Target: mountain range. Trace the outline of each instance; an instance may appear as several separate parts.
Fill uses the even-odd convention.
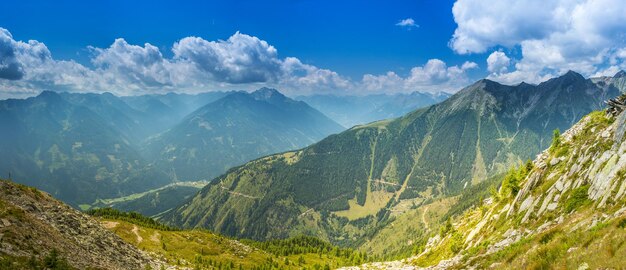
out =
[[[479,269],[620,268],[623,264],[626,221],[626,141],[625,93],[609,102],[607,111],[601,101],[620,95],[626,76],[621,72],[612,77],[586,79],[576,73],[570,72],[537,85],[523,84],[509,86],[486,80],[477,81],[439,104],[417,110],[399,118],[357,126],[303,148],[262,157],[227,171],[174,210],[159,214],[161,221],[108,208],[79,212],[34,188],[0,179],[0,269],[154,269],[332,269]],[[137,110],[125,102],[117,102],[115,97],[46,92],[31,99],[3,101],[2,124],[21,132],[7,132],[1,135],[48,139],[36,145],[62,144],[70,138],[116,140],[115,150],[95,144],[93,156],[109,152],[134,154],[134,140],[139,140]],[[298,114],[288,109],[299,104],[268,88],[252,93],[231,92],[214,101],[240,105],[263,101],[261,106],[280,104],[278,111]],[[171,184],[120,206],[142,208],[163,194],[170,198],[187,195],[186,189],[202,181],[185,185]],[[207,116],[203,105],[182,118],[178,124],[143,140],[154,141],[188,122],[184,120]],[[69,161],[53,149],[52,160],[62,164],[52,170],[68,170]],[[26,144],[4,144],[3,155],[19,154]],[[227,235],[269,241],[235,240],[199,228],[208,228]],[[313,110],[307,119],[325,119]],[[57,135],[42,135],[47,129]],[[50,170],[50,160],[41,160]],[[84,158],[73,152],[73,160]],[[77,153],[83,146],[74,144]]]
[[[205,228],[228,235],[256,239],[282,238],[301,233],[315,235],[341,245],[358,245],[393,220],[392,215],[412,204],[423,204],[430,200],[454,195],[534,156],[549,145],[555,129],[566,130],[589,112],[603,108],[603,101],[619,94],[619,89],[612,84],[599,85],[571,71],[559,77],[551,79],[538,85],[522,84],[510,86],[487,80],[481,80],[465,88],[441,103],[409,113],[403,117],[356,126],[339,134],[332,135],[306,148],[265,157],[234,168],[214,180],[186,203],[165,215],[162,220],[170,224],[190,228]]]
[[[341,132],[343,128],[321,113],[302,102],[295,101],[286,97],[274,89],[262,88],[252,93],[235,92],[202,107],[188,115],[177,125],[147,141],[145,147],[147,156],[155,157],[154,165],[161,168],[173,168],[176,179],[195,180],[208,180],[223,173],[229,168],[258,157],[278,152],[305,147],[331,134]]]
[[[230,167],[267,154],[304,147],[330,134],[341,131],[342,127],[306,104],[289,99],[275,90],[262,89],[252,93],[240,92],[216,92],[194,95],[176,94],[117,97],[109,93],[93,94],[60,93],[45,91],[34,98],[0,100],[0,124],[5,132],[0,133],[0,151],[5,157],[0,162],[0,172],[19,182],[37,187],[74,206],[80,206],[84,209],[101,199],[117,198],[158,188],[174,182],[201,179],[207,180],[226,171]]]

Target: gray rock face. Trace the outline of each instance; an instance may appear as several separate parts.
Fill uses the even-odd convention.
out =
[[[565,144],[574,142],[576,136],[592,136],[593,140],[589,140],[589,145],[577,145],[568,155],[560,157],[553,157],[547,150],[540,154],[534,162],[536,168],[526,179],[520,191],[513,202],[513,206],[506,215],[510,215],[527,211],[523,219],[524,223],[533,217],[539,217],[550,211],[559,211],[559,201],[568,199],[562,195],[567,195],[569,190],[588,184],[589,186],[588,197],[595,202],[595,207],[604,208],[609,201],[615,201],[626,195],[626,182],[617,175],[626,168],[626,144],[623,140],[623,134],[626,130],[626,113],[617,117],[612,125],[605,128],[592,127],[585,131],[586,127],[590,124],[591,118],[587,116],[562,135],[562,140]],[[543,181],[553,181],[557,179],[547,192],[536,197],[532,195],[532,190]],[[565,161],[564,169],[556,170],[549,169],[560,164]],[[600,144],[607,144],[614,145],[609,149],[596,147]],[[535,214],[533,205],[539,202],[539,207]],[[543,175],[549,172],[548,177]],[[582,134],[588,131],[587,135]],[[550,166],[545,166],[546,162]]]

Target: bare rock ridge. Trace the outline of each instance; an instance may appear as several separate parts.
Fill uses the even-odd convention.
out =
[[[111,232],[103,228],[98,221],[52,198],[49,194],[4,180],[0,180],[0,262],[2,257],[23,258],[35,258],[40,259],[50,253],[53,249],[57,251],[60,257],[65,258],[70,266],[79,269],[143,269],[148,266],[160,268],[161,263],[155,261]],[[16,270],[23,267],[15,265]]]

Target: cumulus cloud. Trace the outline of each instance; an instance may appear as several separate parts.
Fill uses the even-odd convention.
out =
[[[175,59],[193,64],[197,68],[211,77],[211,79],[221,82],[234,83],[249,83],[270,81],[276,79],[279,75],[281,62],[278,58],[278,53],[276,49],[265,41],[258,38],[237,32],[225,41],[208,41],[198,37],[187,37],[174,44],[173,51],[175,55]]]
[[[487,59],[488,71],[494,73],[503,73],[507,71],[510,64],[510,58],[506,56],[505,52],[499,51],[495,51],[489,55]]]
[[[45,44],[34,40],[26,42],[14,40],[8,30],[0,28],[0,97],[33,95],[43,90],[54,90],[76,92],[98,92],[109,91],[121,95],[129,95],[171,91],[188,92],[209,91],[213,89],[250,89],[259,88],[258,84],[280,86],[287,84],[293,91],[303,87],[312,89],[322,85],[326,88],[346,87],[347,81],[334,72],[303,64],[295,58],[280,59],[275,48],[259,38],[237,32],[226,40],[208,41],[198,37],[186,37],[175,43],[172,48],[173,58],[165,58],[157,47],[147,43],[142,46],[130,44],[122,38],[117,39],[107,48],[89,47],[93,69],[72,61],[55,60]]]
[[[128,88],[135,89],[142,89],[169,86],[173,84],[170,77],[170,65],[169,61],[165,60],[158,48],[148,43],[143,46],[131,45],[127,43],[124,39],[118,37],[110,47],[104,49],[92,47],[89,47],[94,54],[92,62],[99,73],[103,76],[106,81],[112,82],[117,85],[126,84]]]
[[[406,19],[400,20],[397,24],[396,22],[396,26],[403,27],[407,28],[409,30],[412,28],[418,28],[419,26],[419,25],[415,23],[414,19],[410,18],[408,18]]]
[[[5,29],[0,28],[0,79],[16,80],[21,79],[24,75],[21,63],[19,63],[16,57],[16,45],[13,39],[11,34]]]
[[[33,40],[26,42],[14,40],[8,30],[0,28],[0,41],[2,49],[1,65],[0,88],[0,95],[5,96],[25,96],[37,93],[42,90],[69,89],[83,90],[97,88],[100,79],[95,75],[93,71],[73,61],[58,61],[54,60],[48,48],[43,43]]]
[[[430,59],[425,65],[412,68],[408,76],[403,78],[394,72],[388,72],[382,75],[374,75],[368,74],[364,75],[361,83],[361,87],[370,92],[389,92],[393,91],[400,92],[414,91],[435,92],[454,92],[469,82],[466,72],[467,70],[477,68],[477,64],[473,62],[466,62],[460,66],[449,66],[441,60],[437,59]]]
[[[279,57],[278,51],[267,42],[256,37],[237,32],[226,40],[209,41],[199,37],[185,37],[172,45],[173,57],[165,57],[159,48],[149,43],[138,45],[130,44],[123,38],[116,39],[110,46],[103,48],[89,47],[92,66],[88,67],[74,61],[56,60],[44,43],[33,40],[26,42],[14,40],[8,30],[0,28],[0,98],[34,95],[44,90],[79,92],[112,92],[119,95],[132,95],[175,91],[191,93],[223,89],[253,90],[263,86],[276,87],[289,94],[381,92],[396,91],[456,91],[468,82],[466,71],[477,67],[476,63],[466,62],[459,66],[449,66],[439,59],[432,59],[422,66],[413,67],[407,76],[402,77],[393,72],[377,75],[366,74],[359,80],[354,80],[331,70],[304,63],[296,57]]]
[[[280,79],[280,84],[292,88],[298,88],[302,92],[333,92],[350,90],[354,85],[347,79],[335,72],[327,69],[323,69],[310,65],[304,64],[298,59],[294,57],[287,57],[283,62],[281,68],[283,74]]]
[[[511,83],[521,80],[533,81],[556,75],[570,69],[590,76],[602,71],[607,64],[625,69],[624,59],[619,57],[619,53],[626,48],[626,2],[619,0],[559,0],[555,1],[521,0],[504,1],[490,0],[457,0],[453,7],[454,20],[458,25],[450,42],[450,47],[459,54],[476,53],[483,53],[496,46],[502,46],[521,50],[521,58],[515,60],[515,70],[507,73],[501,71],[498,75],[491,74],[490,77]]]

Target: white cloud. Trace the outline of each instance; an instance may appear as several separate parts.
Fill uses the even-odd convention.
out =
[[[589,76],[597,73],[608,64],[625,68],[624,59],[619,57],[619,53],[626,47],[626,2],[619,0],[558,0],[554,1],[524,0],[501,1],[495,0],[458,0],[453,7],[454,18],[458,25],[450,42],[450,47],[458,53],[483,53],[496,46],[502,46],[521,50],[521,58],[515,60],[515,70],[508,73],[493,74],[489,76],[504,81],[515,79],[532,81],[559,74],[571,69]]]
[[[280,74],[281,60],[278,59],[278,53],[275,48],[259,38],[243,34],[238,32],[225,41],[207,41],[198,37],[187,37],[174,44],[173,49],[176,60],[187,62],[192,64],[205,74],[211,76],[211,79],[219,82],[236,83],[246,83],[265,82],[275,80]]]
[[[172,45],[173,57],[167,58],[157,47],[150,44],[134,45],[121,38],[117,39],[107,48],[88,47],[93,67],[88,67],[73,61],[56,60],[44,43],[33,40],[26,42],[14,40],[8,30],[0,28],[0,98],[30,96],[45,90],[77,92],[112,92],[118,95],[132,95],[175,91],[191,93],[223,89],[253,90],[263,86],[275,87],[288,94],[337,93],[385,92],[392,91],[456,91],[468,82],[466,71],[477,67],[476,63],[466,62],[459,66],[449,66],[439,59],[431,59],[425,65],[414,67],[406,77],[402,77],[391,71],[381,75],[366,74],[359,80],[353,80],[334,71],[307,64],[294,57],[280,58],[276,49],[267,42],[256,37],[237,32],[226,40],[208,41],[198,37],[186,37]]]
[[[466,63],[465,61],[461,67],[462,70],[466,70],[478,68],[478,64],[474,62],[466,61]]]
[[[137,90],[155,88],[159,88],[172,85],[171,74],[170,70],[171,66],[170,62],[164,59],[158,48],[148,43],[146,43],[143,47],[129,44],[122,38],[117,38],[110,47],[105,49],[90,47],[94,55],[92,62],[104,79],[118,85],[125,84],[128,88]]]
[[[494,73],[503,73],[507,71],[510,64],[510,58],[506,56],[505,52],[499,51],[495,51],[489,55],[487,59],[488,71]]]
[[[26,42],[14,40],[8,30],[0,28],[0,41],[2,49],[2,66],[4,66],[3,76],[0,76],[0,97],[8,97],[13,96],[18,97],[32,95],[44,90],[69,89],[80,91],[99,89],[100,78],[91,70],[73,61],[61,61],[53,60],[52,56],[48,48],[43,43],[33,40]],[[10,77],[13,72],[13,78]]]
[[[410,18],[405,19],[401,20],[397,23],[396,22],[396,26],[405,27],[410,30],[412,28],[418,28],[419,26],[419,25],[415,23],[414,19]]]
[[[311,65],[304,64],[298,59],[294,57],[287,57],[282,63],[281,69],[283,74],[278,83],[279,86],[285,86],[292,89],[298,89],[298,92],[306,92],[310,93],[319,92],[331,92],[346,91],[352,89],[352,83],[347,79],[335,72],[327,69],[321,69]]]
[[[594,74],[593,73],[592,77],[614,76],[617,73],[623,69],[617,66],[609,66],[608,68],[602,69],[598,71]]]
[[[88,47],[92,54],[91,62],[95,68],[89,68],[73,61],[65,61],[55,60],[45,44],[34,40],[26,42],[15,41],[8,30],[0,28],[0,98],[34,95],[43,90],[54,90],[76,92],[102,92],[107,91],[122,95],[129,95],[171,91],[188,92],[209,91],[215,89],[255,89],[261,85],[286,86],[285,92],[322,87],[326,89],[349,88],[349,82],[334,72],[304,64],[295,58],[280,59],[276,49],[263,40],[237,32],[227,40],[209,41],[196,37],[187,37],[174,44],[172,50],[175,55],[171,58],[165,58],[158,48],[148,43],[142,46],[130,44],[121,38],[117,39],[107,48]]]
[[[403,78],[393,72],[388,72],[382,75],[374,75],[368,74],[364,75],[361,83],[361,87],[369,92],[408,92],[412,91],[435,92],[453,92],[458,90],[469,82],[466,72],[467,70],[477,68],[477,64],[473,62],[466,62],[460,66],[449,66],[444,62],[438,59],[431,59],[423,66],[419,66],[412,68],[408,76]]]
[[[22,78],[24,74],[23,69],[21,63],[17,60],[16,55],[16,46],[11,34],[5,29],[0,28],[0,79],[17,80]]]

